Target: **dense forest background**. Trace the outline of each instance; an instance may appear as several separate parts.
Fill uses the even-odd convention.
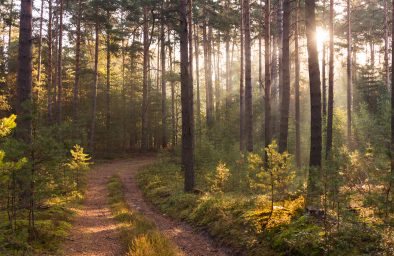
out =
[[[139,152],[160,152],[164,160],[156,167],[181,177],[182,188],[175,193],[191,192],[194,196],[208,191],[218,200],[238,200],[239,204],[255,210],[249,217],[255,221],[248,232],[269,232],[277,250],[295,255],[312,255],[349,253],[374,255],[393,254],[394,180],[392,78],[392,2],[388,0],[320,0],[222,0],[180,0],[55,0],[0,0],[0,114],[3,118],[0,127],[1,144],[0,165],[0,216],[2,236],[13,235],[15,241],[6,243],[12,249],[24,236],[28,242],[22,245],[27,251],[41,235],[36,225],[53,225],[42,210],[73,198],[81,198],[85,182],[83,173],[88,169],[90,159],[113,159]],[[145,187],[157,177],[171,178],[157,169],[155,175],[140,178]],[[243,247],[258,248],[257,244],[240,239]],[[153,193],[155,184],[151,184],[146,194]],[[229,236],[224,239],[229,245],[233,242]],[[253,200],[253,207],[242,200]],[[314,220],[302,219],[305,214]],[[200,222],[195,215],[191,221]]]

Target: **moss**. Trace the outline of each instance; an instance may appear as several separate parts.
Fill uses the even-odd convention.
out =
[[[342,227],[337,231],[333,222],[333,228],[326,233],[322,222],[304,214],[304,200],[302,196],[295,197],[291,200],[283,201],[274,204],[274,210],[271,215],[270,196],[264,195],[256,195],[242,191],[219,193],[204,193],[200,195],[183,193],[183,181],[179,166],[171,160],[164,160],[147,168],[138,174],[138,181],[140,186],[147,198],[163,212],[171,216],[188,222],[197,228],[205,230],[219,242],[229,246],[236,251],[245,252],[249,255],[322,255],[326,253],[333,255],[377,255],[382,252],[380,246],[381,236],[371,227],[359,224],[341,223]],[[198,171],[197,180],[201,182],[205,173]],[[198,182],[199,188],[210,188]]]

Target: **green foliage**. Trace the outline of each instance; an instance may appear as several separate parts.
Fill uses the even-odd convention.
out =
[[[271,211],[271,196],[268,189],[260,189],[260,193],[252,193],[241,190],[234,191],[226,188],[222,193],[203,193],[199,195],[184,193],[182,173],[178,164],[172,159],[164,158],[158,163],[143,170],[138,176],[138,182],[145,195],[163,212],[173,217],[184,220],[201,229],[205,230],[221,243],[228,245],[235,250],[251,255],[321,255],[329,251],[331,255],[377,255],[382,252],[380,229],[376,226],[368,226],[359,218],[350,219],[346,216],[342,215],[339,229],[330,210],[327,216],[327,225],[322,221],[304,213],[305,201],[302,195],[295,193],[287,195],[287,201],[279,193],[288,186],[287,179],[290,175],[289,184],[293,173],[284,171],[291,166],[287,154],[278,154],[274,144],[267,149],[271,160],[269,166],[277,176],[277,182],[276,200]],[[259,172],[265,171],[262,156],[250,155],[248,163],[249,168],[237,170],[248,172],[258,167]],[[203,178],[207,173],[198,173],[199,187],[211,190],[212,180]],[[212,174],[233,172],[229,167],[219,162]],[[280,182],[286,182],[286,186],[282,187]],[[263,182],[261,188],[266,187]],[[207,181],[209,184],[200,184]],[[232,184],[227,183],[225,187]]]
[[[211,183],[211,191],[214,192],[223,192],[226,184],[228,180],[230,175],[230,171],[225,164],[220,162],[217,166],[215,170],[215,172],[212,178],[209,178],[209,182]]]
[[[2,118],[0,121],[0,138],[4,137],[10,134],[12,130],[16,127],[16,115],[11,115],[10,117]]]
[[[290,186],[293,182],[295,175],[294,167],[293,167],[291,155],[287,152],[281,153],[278,152],[278,146],[274,140],[273,143],[266,148],[265,151],[267,162],[264,164],[264,153],[258,154],[250,154],[248,157],[250,183],[252,188],[257,187],[266,192],[271,190],[272,196],[273,196],[272,200],[280,200],[289,195]]]
[[[70,160],[66,165],[67,169],[71,172],[72,176],[75,181],[77,190],[79,190],[82,184],[80,183],[85,183],[83,179],[81,178],[85,177],[86,172],[87,172],[92,164],[91,159],[88,154],[84,153],[84,149],[79,145],[75,145],[73,149],[71,150],[70,151],[71,155],[71,159]]]
[[[124,244],[124,246],[127,250],[126,255],[141,256],[169,256],[178,255],[179,253],[172,243],[160,233],[152,222],[146,219],[143,215],[136,212],[127,205],[124,196],[124,189],[118,176],[113,176],[108,183],[109,196],[109,200],[115,219],[121,223],[121,238]]]

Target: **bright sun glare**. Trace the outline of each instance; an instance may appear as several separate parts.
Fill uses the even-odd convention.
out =
[[[316,40],[319,48],[322,47],[323,43],[327,41],[329,37],[329,32],[323,28],[321,27],[317,27],[316,32]]]

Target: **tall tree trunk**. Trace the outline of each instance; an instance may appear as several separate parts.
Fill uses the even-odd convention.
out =
[[[44,3],[45,0],[41,0],[40,18],[39,29],[38,55],[38,59],[37,76],[37,85],[40,85],[41,83],[41,73],[42,55],[42,37],[43,21]]]
[[[246,147],[247,151],[252,152],[253,150],[253,107],[252,96],[251,61],[251,43],[250,20],[250,0],[244,0],[243,13],[244,22],[245,50],[245,123],[246,143]]]
[[[16,112],[18,116],[18,125],[16,131],[17,138],[26,143],[29,148],[33,138],[33,128],[32,121],[33,117],[32,86],[32,16],[33,2],[30,0],[21,0],[20,16],[18,60],[17,85],[17,91]],[[33,151],[29,150],[30,152],[26,153],[32,162],[31,170],[30,183],[29,198],[30,207],[29,218],[29,231],[34,230],[34,164]]]
[[[189,62],[189,77],[191,81],[192,87],[193,89],[193,0],[188,0],[188,40]]]
[[[48,43],[48,48],[47,69],[47,102],[48,122],[52,122],[53,118],[52,109],[52,100],[53,94],[52,96],[53,78],[52,61],[53,61],[52,57],[53,51],[52,32],[53,34],[52,27],[53,16],[52,9],[52,1],[49,0],[48,3],[49,3],[48,10],[49,14],[48,15]]]
[[[278,107],[277,111],[279,112],[279,111],[281,104],[282,96],[283,76],[282,70],[283,60],[283,8],[283,1],[285,0],[279,0],[279,6],[277,16],[278,35],[277,39],[278,55],[278,100]],[[278,132],[277,127],[279,122],[275,122],[275,132]]]
[[[167,148],[168,141],[167,136],[167,107],[166,102],[167,98],[166,91],[166,57],[165,40],[164,19],[163,17],[160,30],[161,44],[161,85],[162,95],[161,99],[162,107],[162,146],[163,148]]]
[[[290,102],[290,19],[291,11],[290,0],[284,0],[283,5],[284,14],[283,17],[283,21],[282,60],[282,71],[283,81],[282,88],[281,113],[280,128],[279,151],[284,153],[287,149],[288,131],[289,110]]]
[[[193,111],[193,88],[189,74],[189,65],[188,42],[188,34],[187,11],[187,0],[180,0],[180,42],[181,64],[181,90],[182,112],[182,169],[185,175],[184,188],[186,192],[193,192],[195,182],[194,177],[194,139],[193,118],[194,120]]]
[[[301,168],[301,122],[300,99],[300,71],[299,48],[299,21],[300,17],[299,13],[300,9],[300,0],[296,0],[296,13],[295,36],[295,117],[296,139],[296,145],[295,152],[296,162],[297,168]]]
[[[230,57],[230,30],[226,32],[225,37],[225,41],[226,61],[226,87],[225,108],[225,117],[226,121],[229,121],[230,111],[230,107],[232,99],[231,98],[231,91],[232,91],[231,87],[231,83],[230,79],[231,73],[230,66],[231,68]],[[229,1],[230,0],[226,1],[226,8],[229,8]]]
[[[149,40],[148,7],[144,6],[143,16],[144,21],[143,28],[143,90],[142,113],[142,126],[141,149],[143,152],[148,150],[148,138],[149,112],[148,91],[149,93],[148,74],[149,70],[148,68],[150,55],[149,54]]]
[[[347,38],[347,43],[348,47],[347,51],[347,135],[348,143],[349,147],[351,147],[352,141],[352,128],[351,130],[352,124],[352,79],[353,75],[352,58],[352,41],[351,32],[352,34],[351,27],[351,11],[350,0],[347,0],[347,21],[348,25]],[[388,65],[388,55],[387,58],[387,65],[386,70],[387,74],[389,74]],[[388,83],[389,79],[387,78],[386,78],[387,85],[388,87]]]
[[[324,119],[327,115],[327,98],[326,75],[326,44],[323,40],[322,51],[322,97],[322,111],[323,117]],[[323,28],[326,29],[326,0],[324,0],[323,3]]]
[[[106,92],[106,123],[105,121],[106,127],[106,151],[110,150],[110,142],[111,136],[110,132],[111,124],[111,108],[110,104],[111,104],[110,100],[111,80],[111,51],[110,53],[111,45],[111,29],[107,23],[106,40]],[[111,15],[109,11],[107,9],[107,20],[109,23]]]
[[[63,62],[62,64],[63,58],[62,59],[63,37],[63,13],[64,5],[63,0],[59,0],[60,9],[59,12],[59,32],[58,53],[58,58],[57,67],[58,71],[57,76],[57,81],[58,87],[57,91],[58,95],[57,102],[57,121],[60,123],[62,120],[62,99],[63,95],[62,72],[62,68]]]
[[[215,64],[216,69],[215,80],[215,110],[216,120],[220,121],[220,110],[221,112],[220,106],[221,102],[220,87],[220,39],[220,31],[218,31],[217,46],[216,57],[214,61],[215,61],[216,65]]]
[[[32,66],[32,11],[33,5],[31,0],[22,0],[21,3],[20,16],[19,39],[18,65],[17,82],[17,93],[16,112],[18,116],[17,137],[24,141],[26,143],[30,143],[32,139]]]
[[[171,115],[172,135],[172,147],[174,147],[177,143],[177,125],[176,108],[175,103],[176,99],[175,94],[175,83],[172,79],[171,84]],[[170,43],[169,51],[170,63],[170,72],[172,73],[174,72],[173,67],[174,58],[173,53],[173,45],[172,47]]]
[[[73,116],[74,128],[76,128],[77,119],[78,115],[78,108],[79,86],[79,81],[81,72],[80,71],[80,64],[81,42],[81,30],[82,8],[82,0],[78,0],[78,11],[76,29],[76,37],[75,58],[75,75],[73,91]]]
[[[14,12],[14,0],[11,0],[9,13],[10,13],[9,17],[8,32],[8,40],[7,59],[7,78],[6,76],[7,82],[7,86],[10,87],[11,87],[10,66],[11,53],[12,35],[12,30],[14,19],[13,10]]]
[[[391,152],[391,173],[389,178],[389,182],[386,201],[387,205],[392,205],[393,197],[394,176],[394,91],[392,88],[391,90],[391,148],[390,146]],[[394,85],[394,54],[392,54],[391,78],[391,84]],[[392,35],[394,35],[394,26],[392,26]],[[394,20],[394,10],[392,13],[392,20]],[[394,37],[392,37],[392,45],[394,45]],[[392,5],[393,11],[394,9],[394,0]],[[392,206],[390,210],[393,210]]]
[[[209,74],[208,81],[208,87],[207,89],[209,93],[209,101],[208,99],[209,105],[209,118],[208,127],[212,127],[212,126],[214,122],[214,93],[212,77],[213,75],[213,64],[212,57],[213,53],[212,49],[213,41],[213,30],[212,26],[208,25],[207,49],[207,53],[208,53],[207,57]],[[207,111],[207,115],[208,117],[208,113]]]
[[[241,18],[240,39],[240,97],[240,126],[239,124],[240,130],[240,151],[244,151],[245,149],[245,102],[244,81],[244,74],[245,76],[244,69],[244,4],[243,0],[240,0],[241,10]]]
[[[271,0],[266,0],[265,9],[265,31],[264,36],[265,36],[264,40],[265,46],[265,77],[264,98],[265,116],[265,120],[264,137],[265,147],[268,147],[271,143],[272,138],[271,131],[271,62],[270,64],[271,58]]]
[[[334,4],[333,0],[330,0],[330,10],[329,27],[330,33],[329,31],[330,36],[329,49],[329,77],[328,100],[328,106],[327,127],[327,131],[326,154],[326,159],[328,159],[330,155],[332,149],[333,123],[333,118],[334,90],[334,40],[334,34],[333,36],[334,30]]]
[[[89,146],[91,154],[94,154],[95,146],[95,134],[96,122],[97,102],[97,98],[98,76],[98,72],[99,50],[99,26],[98,11],[98,7],[96,7],[96,11],[95,32],[95,50],[94,71],[94,78],[92,92],[92,110],[90,134]]]
[[[199,66],[199,47],[198,32],[198,28],[199,27],[194,24],[195,36],[194,35],[195,45],[195,54],[196,74],[196,90],[197,96],[196,94],[197,99],[196,103],[197,119],[197,133],[199,138],[201,138],[201,127],[202,123],[201,116],[201,103],[200,88],[200,84],[199,71],[200,73]]]
[[[384,50],[384,80],[386,84],[386,86],[389,92],[390,84],[390,79],[389,60],[389,35],[388,10],[388,0],[384,0],[384,43],[385,41]],[[348,23],[350,19],[351,18],[348,18]],[[350,24],[349,27],[351,28]]]
[[[308,65],[310,85],[311,111],[311,134],[310,163],[310,167],[308,181],[307,206],[310,207],[320,207],[320,203],[319,201],[320,195],[319,186],[322,148],[322,122],[321,99],[321,87],[319,64],[317,46],[315,37],[316,27],[315,9],[316,5],[315,0],[305,0],[305,7],[306,31],[307,38],[308,60]]]

